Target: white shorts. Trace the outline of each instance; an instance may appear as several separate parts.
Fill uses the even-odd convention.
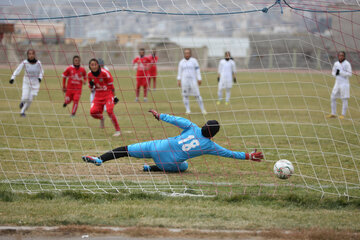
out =
[[[350,98],[350,85],[346,83],[341,84],[337,83],[335,83],[334,87],[331,94],[331,98],[337,98],[346,99]]]
[[[30,82],[28,81],[23,81],[22,91],[22,95],[21,99],[22,101],[27,100],[32,100],[33,98],[33,96],[37,96],[38,93],[40,88],[40,83],[35,81]]]
[[[200,93],[199,88],[200,87],[196,86],[186,85],[188,86],[183,86],[182,89],[182,95],[185,96],[200,96]]]
[[[230,79],[231,80],[227,79],[226,80],[220,79],[218,86],[219,91],[220,90],[225,89],[232,88],[233,82],[233,81],[234,80]]]

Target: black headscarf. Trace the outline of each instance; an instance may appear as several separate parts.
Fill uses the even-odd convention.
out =
[[[219,130],[220,128],[220,126],[217,120],[210,120],[202,127],[201,131],[203,136],[207,138],[211,138],[215,136]]]
[[[35,64],[37,61],[37,59],[35,58],[31,60],[29,59],[27,59],[28,62],[32,64]]]

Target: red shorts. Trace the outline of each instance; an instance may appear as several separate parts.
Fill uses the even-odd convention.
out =
[[[155,67],[151,67],[153,68],[150,68],[149,72],[149,76],[150,78],[158,76],[157,75],[157,68]]]
[[[66,92],[65,97],[65,103],[67,103],[67,104],[71,102],[72,101],[79,101],[81,96],[81,89],[79,90],[69,90],[69,88]]]
[[[113,95],[108,94],[110,95],[102,97],[95,97],[91,105],[90,113],[93,115],[94,114],[102,114],[102,113],[104,109],[104,105],[106,105],[106,111],[110,114],[114,113],[113,112],[114,104]]]
[[[137,87],[142,86],[147,87],[148,83],[148,77],[149,79],[148,72],[137,72],[136,78],[137,82]]]

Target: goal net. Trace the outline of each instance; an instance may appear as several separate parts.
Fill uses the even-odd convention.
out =
[[[270,2],[263,1],[213,0],[135,0],[104,0],[7,0],[0,2],[0,190],[28,192],[76,190],[97,193],[132,193],[136,192],[204,196],[245,194],[258,195],[305,194],[310,192],[321,195],[360,197],[360,81],[358,73],[360,66],[360,5],[358,0],[338,1],[285,0]],[[143,172],[143,164],[154,165],[153,160],[127,157],[107,162],[100,166],[83,163],[81,155],[98,155],[115,148],[141,142],[177,136],[182,130],[168,123],[156,121],[148,111],[152,108],[162,113],[185,117],[201,127],[207,120],[217,119],[222,127],[213,140],[221,146],[234,151],[250,152],[256,149],[264,153],[265,158],[261,163],[244,160],[207,155],[188,160],[189,168],[182,173]],[[114,126],[104,111],[105,128],[100,128],[99,121],[90,116],[90,89],[85,84],[75,118],[71,116],[72,103],[64,108],[64,94],[62,90],[62,73],[71,64],[74,55],[80,55],[82,66],[89,72],[88,61],[92,58],[102,58],[114,79],[115,92],[120,101],[114,108],[121,130],[121,137],[112,137]],[[24,117],[20,117],[20,104],[24,69],[13,85],[9,83],[13,70],[26,58],[26,50],[33,48],[45,71],[39,92]],[[177,84],[178,65],[186,48],[191,48],[193,57],[199,61],[202,79],[200,91],[207,114],[202,114],[196,99],[190,96],[191,114],[186,115],[181,89]],[[339,51],[345,51],[352,68],[348,108],[344,120],[338,117],[341,113],[341,100],[338,99],[337,118],[326,118],[330,111],[330,96],[336,79],[330,73]],[[148,56],[154,48],[158,55],[156,89],[151,81],[147,102],[143,102],[143,93],[141,89],[139,101],[135,102],[136,74],[132,62],[142,47]],[[232,86],[229,104],[218,99],[218,63],[229,50],[236,64],[236,82]],[[296,172],[287,180],[278,179],[273,172],[273,164],[280,159],[287,159],[293,163]]]

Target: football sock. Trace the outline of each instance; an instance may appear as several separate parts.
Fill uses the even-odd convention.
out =
[[[204,111],[204,107],[202,97],[201,96],[197,96],[196,99],[198,103],[201,110],[202,111]]]
[[[144,98],[148,97],[147,96],[147,93],[148,87],[146,87],[148,86],[144,87]]]
[[[75,114],[77,110],[78,105],[78,101],[75,102],[74,100],[72,111],[72,115],[76,115]]]
[[[138,98],[139,97],[140,87],[139,85],[136,89],[136,97]]]
[[[220,102],[222,99],[222,90],[219,90],[218,93],[218,98]]]
[[[158,166],[154,165],[151,165],[150,167],[150,171],[153,172],[163,172],[163,170],[161,170]]]
[[[226,102],[229,102],[231,94],[231,88],[226,88]]]
[[[348,106],[348,99],[342,99],[342,115],[345,116],[346,114],[346,113]]]
[[[108,114],[111,119],[114,126],[116,130],[116,131],[120,131],[120,127],[117,119],[115,114],[112,112],[113,113],[108,113]]]
[[[336,98],[331,98],[331,113],[332,115],[336,115]]]
[[[189,97],[187,96],[183,96],[183,101],[187,112],[190,112],[190,110]]]
[[[25,112],[30,106],[32,102],[31,100],[26,100],[22,101],[24,102],[23,106],[21,110],[21,113],[25,113]]]
[[[115,159],[123,157],[129,156],[128,153],[127,148],[128,150],[127,146],[123,146],[114,149],[101,155],[99,158],[104,162]]]

